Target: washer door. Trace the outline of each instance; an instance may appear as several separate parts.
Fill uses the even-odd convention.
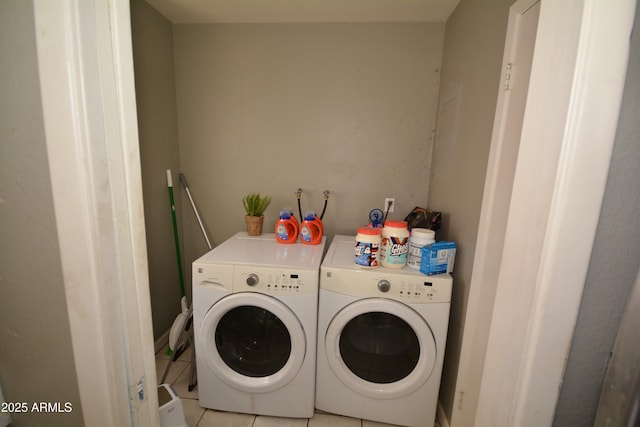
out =
[[[436,357],[436,343],[431,329],[422,316],[406,305],[392,300],[373,298],[358,301],[347,306],[337,313],[328,326],[325,341],[326,354],[329,364],[336,375],[344,384],[361,395],[381,399],[397,398],[411,393],[424,384],[430,376],[434,366]]]
[[[277,299],[258,293],[244,292],[226,296],[213,305],[205,315],[199,334],[200,347],[198,354],[204,358],[209,368],[225,383],[241,391],[257,393],[273,391],[289,383],[298,372],[304,360],[306,349],[306,340],[303,328],[297,316],[285,305]]]

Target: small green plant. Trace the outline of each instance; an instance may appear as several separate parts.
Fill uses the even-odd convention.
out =
[[[264,212],[271,202],[271,198],[269,196],[261,197],[259,193],[251,193],[243,198],[243,203],[247,216],[262,216]]]

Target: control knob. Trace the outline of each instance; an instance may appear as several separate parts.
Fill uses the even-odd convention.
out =
[[[247,276],[246,281],[247,285],[253,287],[259,284],[259,276],[256,274],[252,273]]]
[[[385,279],[383,279],[378,282],[378,289],[382,292],[388,292],[390,289],[391,285],[389,281]]]

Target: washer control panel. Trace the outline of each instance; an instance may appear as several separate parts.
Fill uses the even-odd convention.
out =
[[[307,271],[303,270],[299,271],[267,268],[247,267],[236,266],[234,269],[233,286],[233,292],[241,292],[248,291],[259,292],[267,294],[301,294],[313,292],[317,292],[318,286],[318,276],[316,272]]]

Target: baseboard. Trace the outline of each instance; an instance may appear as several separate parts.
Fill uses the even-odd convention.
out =
[[[438,400],[437,405],[437,409],[436,413],[438,421],[440,425],[440,427],[450,427],[450,425],[449,420],[443,407],[440,400]]]
[[[163,334],[155,341],[154,346],[155,354],[156,354],[168,345],[169,341],[170,330],[168,330]]]

